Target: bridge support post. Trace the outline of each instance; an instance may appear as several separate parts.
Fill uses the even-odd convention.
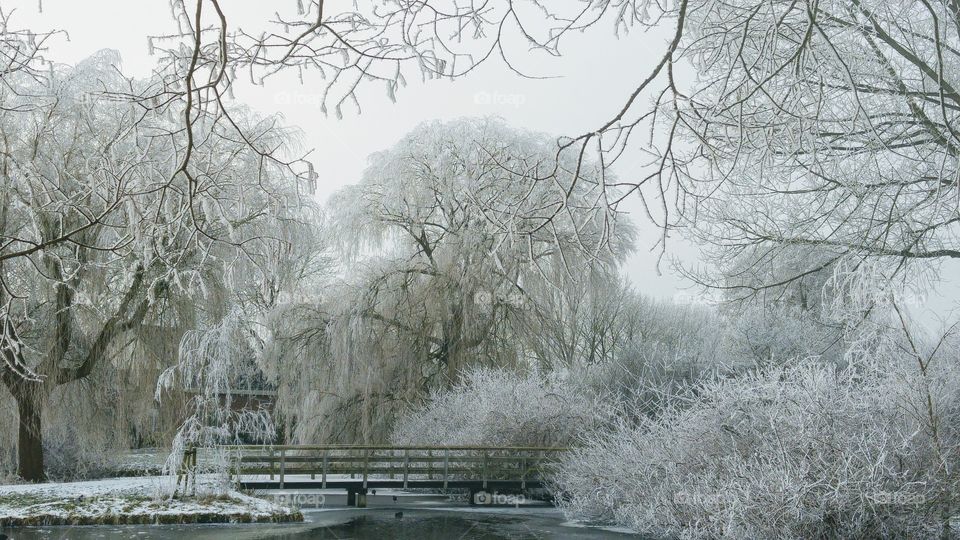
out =
[[[347,506],[361,508],[366,508],[367,504],[367,488],[348,488],[347,495]]]

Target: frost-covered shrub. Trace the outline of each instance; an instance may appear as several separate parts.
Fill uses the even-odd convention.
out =
[[[578,367],[576,377],[599,391],[606,392],[623,403],[629,403],[629,415],[653,414],[671,396],[705,377],[718,372],[727,373],[737,368],[730,341],[728,320],[706,307],[651,299],[634,294],[627,311],[631,324],[618,347],[617,354],[606,362]]]
[[[55,480],[72,480],[82,478],[90,478],[105,474],[111,469],[117,449],[99,445],[92,447],[84,439],[77,430],[61,424],[50,436],[45,437],[43,444],[45,459],[45,468],[48,478]]]
[[[825,363],[836,362],[836,353],[846,345],[836,330],[819,322],[815,313],[792,306],[722,305],[722,309],[651,299],[636,295],[626,310],[632,323],[618,345],[617,353],[609,361],[584,369],[582,374],[593,386],[614,392],[622,399],[632,402],[633,414],[656,412],[661,404],[672,395],[706,377],[743,372],[752,368],[780,363],[786,359],[816,355]]]
[[[693,386],[685,398],[674,399],[658,414],[601,433],[567,457],[555,481],[566,512],[579,518],[621,523],[643,533],[694,538],[816,538],[912,536],[925,538],[940,531],[945,517],[957,513],[956,500],[950,495],[960,458],[957,429],[960,424],[960,377],[955,350],[925,360],[901,353],[839,370],[814,358],[788,367],[771,367],[735,378],[713,380]]]
[[[614,419],[614,410],[609,401],[587,389],[556,374],[545,375],[535,371],[524,375],[505,370],[478,368],[466,371],[459,383],[446,391],[435,392],[426,406],[400,419],[395,426],[392,439],[397,444],[523,446],[561,446],[571,444],[578,436]]]

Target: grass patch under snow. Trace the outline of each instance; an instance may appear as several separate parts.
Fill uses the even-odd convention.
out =
[[[171,498],[161,496],[158,488],[164,479],[147,477],[102,480],[82,482],[0,486],[0,526],[29,526],[123,524],[233,523],[303,521],[301,512],[271,502],[234,491],[216,493],[209,489],[210,483],[199,482],[198,496]]]

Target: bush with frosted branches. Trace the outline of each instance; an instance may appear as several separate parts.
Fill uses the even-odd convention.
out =
[[[641,532],[693,538],[925,537],[942,532],[957,508],[951,489],[958,464],[960,405],[960,370],[955,366],[956,344],[922,347],[911,337],[890,337],[888,332],[875,349],[842,370],[812,358],[731,378],[702,382],[666,405],[660,414],[596,434],[588,444],[569,455],[556,479],[556,489],[563,494],[563,508],[576,517],[622,523]]]
[[[476,368],[466,372],[459,383],[446,391],[435,392],[425,406],[400,419],[395,426],[392,439],[399,444],[522,446],[562,446],[570,444],[580,435],[613,419],[616,411],[609,401],[580,385],[573,383],[557,374],[545,374],[535,371],[523,375],[501,369]]]

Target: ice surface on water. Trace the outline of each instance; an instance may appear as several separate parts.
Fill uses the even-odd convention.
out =
[[[480,540],[568,538],[573,539],[608,539],[633,537],[625,533],[570,525],[555,509],[512,510],[508,512],[458,508],[421,510],[416,508],[403,507],[365,510],[334,510],[307,513],[307,523],[283,525],[195,525],[96,527],[50,527],[3,531],[13,540],[61,539],[80,540],[105,539],[109,540],[136,539],[181,540],[185,538],[194,538],[202,540],[222,540],[285,539],[293,540],[324,539],[383,539],[390,538],[423,540],[457,538]],[[403,518],[395,517],[397,511],[403,511]]]

